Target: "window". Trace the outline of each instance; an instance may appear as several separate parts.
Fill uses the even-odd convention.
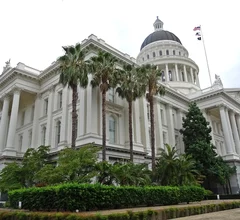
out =
[[[181,57],[181,52],[179,50],[179,54]]]
[[[176,118],[174,112],[172,115],[174,128],[176,128]]]
[[[165,74],[163,70],[162,72],[162,80],[163,82],[166,81]]]
[[[31,115],[31,121],[35,120],[34,119],[34,117],[35,105],[32,106]]]
[[[111,116],[109,118],[109,143],[116,143],[116,123],[115,119]]]
[[[163,131],[163,144],[165,145],[167,142],[167,132]]]
[[[161,123],[164,125],[165,124],[164,115],[163,109],[160,110],[161,118]]]
[[[142,61],[144,61],[144,57],[142,57]]]
[[[182,73],[182,81],[185,81],[184,73],[182,71],[181,75]]]
[[[175,55],[175,50],[173,50],[173,55]]]
[[[147,59],[149,59],[149,55],[147,55]]]
[[[21,153],[23,142],[23,134],[20,134],[19,137],[19,150]]]
[[[32,130],[29,130],[28,137],[28,148],[31,148],[32,140]]]
[[[47,115],[48,109],[48,98],[44,99],[44,115]]]
[[[61,121],[57,121],[56,126],[56,144],[59,144],[60,142],[61,127]]]
[[[166,50],[166,55],[169,55],[169,50]]]
[[[154,51],[153,54],[154,59],[156,55]]]
[[[46,142],[46,126],[42,126],[42,145],[45,146]]]
[[[161,57],[162,55],[162,51],[160,49],[159,54]]]
[[[169,71],[169,80],[172,81],[173,81],[172,73],[170,69]]]
[[[150,106],[151,105],[147,104],[147,114],[148,122],[150,119]]]
[[[58,109],[62,108],[62,91],[61,91],[59,92],[58,93]]]
[[[114,92],[114,88],[110,88],[108,92],[108,99],[109,101],[114,103],[115,96]]]
[[[22,112],[21,122],[21,126],[25,125],[24,124],[25,118],[25,111]]]

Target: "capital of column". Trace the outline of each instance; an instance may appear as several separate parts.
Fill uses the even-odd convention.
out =
[[[218,105],[219,109],[224,109],[224,111],[227,107],[227,105],[223,103],[223,104]]]

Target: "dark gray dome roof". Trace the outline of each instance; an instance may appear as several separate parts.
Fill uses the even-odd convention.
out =
[[[181,44],[182,44],[179,38],[174,34],[168,31],[160,30],[158,31],[156,31],[150,34],[144,41],[141,46],[141,50],[140,48],[141,51],[144,47],[153,42],[163,40],[170,40],[175,41]]]

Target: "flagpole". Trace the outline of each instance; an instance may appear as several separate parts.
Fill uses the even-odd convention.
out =
[[[212,85],[212,81],[211,77],[210,70],[209,66],[208,61],[206,50],[204,40],[202,29],[202,27],[200,24],[200,28],[202,40],[205,54],[206,60],[208,71],[210,81],[211,87]]]

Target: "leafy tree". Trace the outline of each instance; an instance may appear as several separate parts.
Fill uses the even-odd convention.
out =
[[[68,85],[72,90],[72,147],[74,150],[76,146],[77,128],[77,120],[78,116],[77,114],[76,107],[78,96],[77,86],[79,85],[84,88],[86,88],[88,84],[88,75],[87,62],[85,62],[85,60],[86,50],[82,50],[80,43],[78,43],[74,46],[67,46],[63,47],[65,54],[59,58],[58,58],[57,62],[58,61],[60,65],[59,69],[60,71],[60,75],[59,82],[64,86]]]
[[[152,161],[152,170],[154,171],[156,166],[155,145],[155,137],[154,118],[154,96],[157,95],[163,95],[165,94],[165,90],[164,85],[160,84],[161,78],[162,73],[161,72],[156,65],[153,65],[148,64],[144,65],[138,69],[138,74],[142,75],[141,76],[141,79],[145,86],[145,91],[147,92],[146,97],[147,101],[149,102],[150,110],[150,116],[151,136],[151,141]]]
[[[185,151],[187,155],[191,155],[196,162],[196,168],[201,174],[206,176],[204,184],[207,188],[210,188],[210,182],[226,183],[235,168],[231,168],[217,155],[215,151],[215,146],[211,143],[211,139],[210,131],[211,133],[211,128],[198,107],[196,103],[192,102],[194,103],[190,103],[188,112],[185,119],[183,117],[183,128],[179,131],[183,135],[183,139],[185,146]]]
[[[99,86],[102,96],[102,149],[102,160],[105,161],[106,159],[106,94],[109,89],[115,87],[117,82],[115,81],[118,70],[116,69],[116,65],[117,59],[109,53],[107,52],[99,51],[98,55],[91,58],[90,61],[90,65],[93,76],[91,83],[93,87]]]
[[[21,167],[18,163],[14,162],[6,165],[2,170],[0,174],[0,188],[1,192],[7,192],[7,191],[21,188],[25,186],[25,182],[22,173],[23,175]]]
[[[129,133],[130,153],[130,161],[133,162],[133,141],[132,120],[132,106],[134,101],[138,98],[142,97],[145,92],[142,83],[139,76],[136,71],[136,68],[132,65],[124,65],[120,75],[121,77],[118,81],[118,86],[116,90],[118,94],[122,99],[126,99],[128,103],[129,117]]]

